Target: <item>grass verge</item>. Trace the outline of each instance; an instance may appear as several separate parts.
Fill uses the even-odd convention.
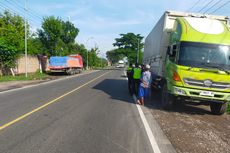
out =
[[[41,80],[45,79],[48,75],[44,73],[34,72],[36,73],[32,73],[28,74],[28,77],[25,77],[25,74],[22,74],[14,76],[10,75],[6,76],[1,76],[0,78],[0,82],[15,81],[19,81],[34,80]]]
[[[230,114],[230,103],[228,103],[227,113]]]

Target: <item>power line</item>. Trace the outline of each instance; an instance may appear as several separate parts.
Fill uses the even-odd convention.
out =
[[[17,6],[23,10],[24,10],[24,7],[21,5],[16,1],[13,3],[12,1],[6,0],[5,1],[7,2],[13,4],[11,5],[16,5]]]
[[[204,9],[215,0],[210,0],[205,6],[198,11],[199,12],[200,12]]]
[[[18,14],[22,14],[22,12],[14,10],[0,1],[0,5],[5,9],[10,11],[10,9],[13,13]]]
[[[23,12],[22,12],[18,10],[13,9],[7,5],[6,5],[0,1],[0,6],[4,9],[5,9],[14,14],[18,14],[19,16],[23,16],[24,15]],[[41,24],[37,21],[32,17],[31,19],[31,16],[28,20],[31,22],[39,24]]]
[[[187,10],[187,11],[191,11],[201,0],[198,0],[194,5]]]
[[[2,5],[3,5],[15,12],[18,12],[15,14],[18,14],[22,16],[24,16],[25,9],[19,5],[16,6],[20,6],[18,7],[22,9],[20,10],[16,9],[18,10],[11,8],[13,7],[9,7],[8,5],[2,3]],[[36,17],[33,15],[29,13],[28,12],[29,18],[29,19],[33,21],[33,22],[40,23],[36,21]],[[13,4],[11,6],[18,8],[14,5],[15,4],[11,2],[7,0],[6,0],[7,2]],[[41,19],[40,17],[39,19]]]
[[[32,14],[38,18],[42,20],[43,20],[43,18],[35,12],[33,10],[29,9],[28,8],[28,12]]]
[[[28,9],[27,7],[27,12],[34,15],[36,17],[42,20],[42,16],[41,16],[35,11],[31,9]],[[19,1],[15,0],[12,0],[14,1],[13,5],[15,2],[16,5],[24,10],[24,6],[17,2]],[[10,0],[5,0],[8,1]],[[12,3],[11,2],[11,4],[12,4]]]
[[[25,10],[25,8],[16,1],[16,3],[11,2],[13,1],[5,0],[7,2],[13,6],[20,9],[24,12]],[[35,17],[33,18],[37,18],[41,20],[43,19],[38,15],[33,12],[35,11],[29,10],[27,9],[28,16],[29,15]]]
[[[224,0],[220,0],[215,3],[204,12],[205,13],[212,9],[212,8],[218,4],[222,1]]]
[[[210,14],[214,13],[226,5],[230,2],[230,0],[228,1],[227,2],[223,4],[212,12]]]

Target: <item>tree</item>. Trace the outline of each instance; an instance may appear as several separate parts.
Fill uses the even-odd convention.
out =
[[[138,42],[139,44],[139,48],[143,48],[143,43],[141,43],[141,42],[143,38],[143,37],[139,35],[141,34],[137,34],[137,35],[133,33],[129,33],[125,34],[120,34],[121,38],[116,38],[115,41],[117,42],[113,43],[113,45],[118,47],[120,49],[128,49],[137,50],[138,48]]]
[[[136,63],[137,59],[137,56],[139,56],[139,59],[138,62],[141,63],[142,52],[141,51],[143,48],[144,44],[142,42],[143,38],[144,37],[139,34],[129,33],[125,34],[120,34],[121,37],[115,39],[116,42],[112,44],[116,47],[119,47],[116,49],[112,51],[113,55],[113,57],[117,58],[115,60],[116,62],[118,58],[123,56],[127,57],[128,61],[131,63]],[[139,52],[139,55],[138,54]]]
[[[24,47],[24,37],[25,33],[24,28],[24,22],[23,18],[17,15],[12,15],[10,12],[6,11],[2,14],[0,14],[0,69],[2,70],[6,70],[14,67],[16,63],[15,62],[19,54],[23,53]]]
[[[75,44],[75,39],[77,36],[79,32],[79,29],[75,27],[73,23],[69,22],[70,21],[65,22],[59,18],[55,18],[54,16],[50,16],[43,19],[42,27],[43,28],[38,30],[38,35],[40,40],[46,49],[46,53],[51,56],[54,55],[68,55],[74,51],[76,51],[74,46]]]
[[[75,38],[76,38],[79,32],[79,29],[74,26],[74,24],[68,21],[66,22],[62,21],[62,30],[63,30],[61,38],[64,43],[66,44],[73,43],[75,42]]]
[[[89,64],[88,62],[89,66],[90,67],[100,67],[100,58],[96,55],[98,55],[100,51],[99,52],[98,47],[94,47],[96,48],[92,48],[88,53],[88,56],[89,60],[88,58]]]
[[[33,55],[37,55],[41,54],[42,55],[46,53],[46,51],[45,53],[46,47],[45,49],[42,43],[39,38],[35,36],[32,36],[28,38],[27,46],[28,48],[28,54]]]
[[[39,38],[44,46],[47,50],[50,55],[56,54],[58,42],[59,42],[62,35],[62,22],[60,18],[55,18],[54,16],[50,16],[43,19],[42,28],[44,30],[38,30],[38,34]]]
[[[107,51],[106,54],[107,59],[113,64],[117,63],[117,62],[125,57],[126,56],[122,53],[120,53],[118,49],[114,49],[116,50]]]

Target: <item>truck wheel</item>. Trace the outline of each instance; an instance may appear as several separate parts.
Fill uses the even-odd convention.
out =
[[[172,95],[168,93],[167,86],[166,82],[165,85],[164,83],[162,88],[161,95],[161,105],[163,109],[171,109],[173,104],[174,99]]]
[[[212,113],[216,115],[221,115],[225,113],[227,108],[227,104],[229,103],[226,102],[224,103],[210,103],[210,108]]]
[[[73,69],[72,71],[71,69],[67,71],[68,76],[69,75],[73,75],[74,74]]]

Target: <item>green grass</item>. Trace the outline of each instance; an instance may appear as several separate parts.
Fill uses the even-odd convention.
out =
[[[25,74],[16,75],[15,77],[11,75],[1,76],[0,77],[0,82],[15,81],[19,81],[34,80],[42,80],[46,78],[47,76],[47,74],[43,73],[41,74],[38,72],[34,73],[32,73],[28,74],[28,77],[25,77]]]
[[[228,103],[227,113],[230,114],[230,103]]]

